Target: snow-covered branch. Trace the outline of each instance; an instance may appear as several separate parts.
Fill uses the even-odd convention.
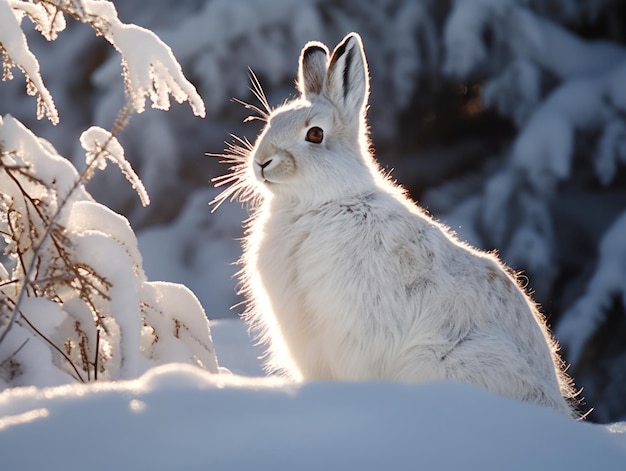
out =
[[[131,111],[142,112],[148,96],[155,108],[168,109],[170,95],[179,102],[187,100],[196,115],[205,115],[204,104],[192,85],[186,80],[170,49],[151,31],[121,22],[111,2],[90,0],[42,0],[31,2],[16,0],[0,0],[0,49],[4,54],[6,80],[11,78],[11,65],[17,65],[25,74],[29,93],[38,95],[38,119],[43,113],[55,124],[59,122],[57,110],[40,74],[38,61],[29,48],[20,24],[24,17],[30,18],[46,39],[53,40],[65,27],[65,13],[91,26],[97,34],[104,36],[122,55],[128,104],[120,111],[111,132],[94,125],[81,134],[80,142],[85,151],[85,166],[80,173],[46,141],[39,138],[10,114],[0,118],[0,233],[5,245],[0,267],[0,386],[51,385],[74,381],[107,380],[136,377],[152,366],[175,360],[195,364],[215,373],[218,368],[205,312],[192,293],[182,286],[147,282],[135,235],[125,218],[93,200],[84,186],[109,161],[116,164],[138,194],[143,205],[150,203],[142,181],[126,159],[117,135],[126,126]]]
[[[104,170],[107,160],[109,160],[118,166],[132,187],[137,193],[144,207],[150,204],[149,196],[141,180],[132,168],[130,164],[124,157],[124,150],[115,136],[108,131],[96,126],[93,126],[81,135],[80,140],[82,146],[86,151],[86,167],[90,169],[97,169]]]
[[[47,116],[54,125],[59,122],[58,112],[41,76],[39,63],[30,50],[20,24],[23,17],[28,16],[47,40],[54,40],[65,27],[64,12],[91,26],[98,35],[102,35],[121,55],[125,90],[134,111],[141,113],[145,108],[145,102],[148,97],[154,108],[165,110],[170,108],[170,95],[179,103],[188,101],[194,114],[203,117],[206,113],[204,103],[194,87],[185,77],[170,48],[151,31],[133,24],[125,24],[119,20],[115,6],[107,0],[39,0],[33,3],[22,0],[0,0],[0,50],[4,57],[4,79],[12,78],[10,67],[15,65],[23,71],[27,82],[27,92],[31,95],[37,95],[37,118]]]
[[[83,187],[84,175],[79,175],[70,162],[59,156],[49,144],[45,144],[14,118],[7,116],[0,121],[1,162],[0,171],[1,205],[0,232],[7,242],[8,263],[0,269],[1,326],[0,360],[10,356],[12,360],[0,366],[0,380],[7,384],[57,384],[75,379],[105,379],[134,378],[152,366],[175,360],[193,363],[217,373],[217,365],[205,312],[191,292],[175,285],[147,282],[134,233],[126,219],[93,200]],[[83,134],[81,141],[87,150],[87,169],[110,159],[120,166],[134,185],[141,187],[141,182],[124,159],[121,148],[113,136],[100,128],[94,127]],[[42,375],[41,370],[45,364],[56,371]],[[49,349],[44,357],[40,353]]]
[[[38,60],[30,50],[20,24],[22,13],[26,10],[14,9],[12,4],[16,3],[22,5],[21,1],[17,2],[6,0],[0,0],[0,51],[3,56],[4,80],[12,78],[11,69],[15,65],[25,74],[28,95],[37,95],[37,118],[41,119],[45,115],[54,125],[59,123],[58,112],[51,96],[42,79]],[[28,8],[26,13],[32,13],[36,19],[46,15],[41,15],[42,11],[36,8]],[[57,31],[53,28],[60,27],[59,22],[52,20],[50,31]]]
[[[188,101],[195,115],[204,117],[206,113],[203,101],[192,84],[185,77],[170,48],[151,31],[133,24],[125,24],[119,20],[116,9],[111,2],[98,0],[80,0],[80,7],[72,10],[73,14],[84,23],[92,24],[92,18],[99,18],[95,29],[121,53],[126,92],[136,112],[142,112],[145,108],[145,100],[149,97],[154,108],[165,110],[169,109],[170,103],[169,98],[170,94],[178,103]],[[46,0],[54,3],[58,0]]]

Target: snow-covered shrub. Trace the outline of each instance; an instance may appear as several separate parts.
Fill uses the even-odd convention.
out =
[[[80,172],[47,141],[38,137],[10,114],[0,118],[0,233],[6,243],[0,271],[0,386],[63,384],[67,382],[135,378],[152,366],[173,361],[194,363],[212,372],[218,371],[206,314],[196,298],[185,286],[161,282],[147,282],[135,236],[127,219],[94,200],[84,187],[98,169],[104,169],[109,161],[119,168],[145,206],[149,199],[142,182],[131,167],[117,138],[132,111],[142,112],[148,97],[154,108],[169,109],[170,95],[177,101],[188,101],[196,115],[204,115],[204,104],[192,85],[186,80],[170,49],[151,31],[120,21],[111,2],[89,0],[28,2],[0,0],[0,43],[5,65],[5,78],[12,78],[11,67],[16,66],[24,73],[29,94],[37,96],[37,118],[45,116],[55,124],[59,122],[59,114],[41,76],[36,56],[30,50],[20,26],[21,17],[27,15],[47,39],[52,40],[65,26],[65,14],[84,22],[109,41],[121,53],[127,102],[117,117],[111,132],[93,125],[79,137],[85,161]]]

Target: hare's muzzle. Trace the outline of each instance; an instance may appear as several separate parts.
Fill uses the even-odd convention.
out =
[[[279,151],[263,157],[255,156],[253,163],[254,171],[256,177],[259,181],[267,183],[277,183],[284,182],[294,174],[295,170],[295,161],[292,155],[287,152]]]

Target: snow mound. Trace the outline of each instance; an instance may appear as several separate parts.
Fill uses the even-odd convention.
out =
[[[275,378],[248,378],[232,375],[214,375],[189,365],[171,364],[152,369],[137,380],[39,389],[34,387],[10,389],[0,394],[0,452],[4,469],[83,469],[86,462],[91,470],[130,469],[365,469],[520,469],[617,469],[626,459],[626,423],[601,426],[572,421],[551,410],[498,397],[475,388],[452,383],[413,385],[393,383],[328,383],[290,384]]]

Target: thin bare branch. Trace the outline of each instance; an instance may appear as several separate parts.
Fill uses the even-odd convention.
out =
[[[100,329],[97,328],[96,333],[96,339],[95,358],[93,363],[94,369],[94,381],[97,381],[98,377],[98,361],[99,353],[100,333]]]
[[[84,379],[83,379],[75,365],[65,352],[64,352],[40,331],[26,318],[22,312],[19,313],[21,317],[31,328],[37,334],[58,352],[62,355],[64,359],[68,362],[78,377],[79,380],[83,383],[85,383]]]

